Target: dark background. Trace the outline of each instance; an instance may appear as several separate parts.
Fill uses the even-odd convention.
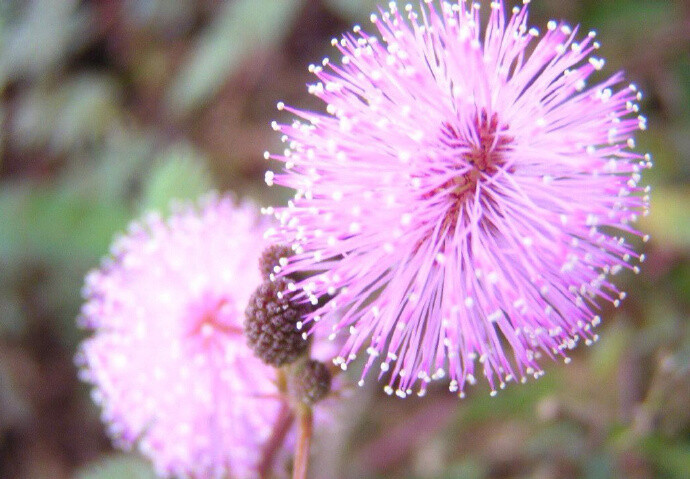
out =
[[[321,107],[306,94],[307,65],[333,53],[329,41],[358,20],[366,28],[372,0],[91,0],[4,0],[0,2],[0,398],[0,478],[25,479],[150,478],[147,462],[111,449],[86,388],[77,380],[72,358],[82,334],[75,325],[83,276],[106,252],[113,235],[148,208],[166,208],[170,198],[194,198],[213,187],[265,205],[285,201],[286,193],[263,185],[263,150],[279,151],[279,140],[268,124],[278,117],[277,100],[307,108]],[[548,364],[546,377],[524,386],[512,385],[491,399],[484,384],[471,389],[462,401],[440,389],[421,400],[388,398],[373,381],[364,389],[342,390],[343,400],[331,401],[334,421],[317,435],[312,477],[509,478],[690,478],[690,335],[687,322],[690,304],[690,2],[683,0],[534,0],[530,23],[543,28],[549,18],[563,18],[598,31],[609,75],[622,67],[646,94],[641,107],[649,119],[649,130],[638,136],[639,150],[652,152],[657,166],[645,177],[653,186],[652,214],[639,225],[652,235],[642,275],[621,277],[628,297],[619,310],[604,310],[599,344],[576,351],[571,365]]]

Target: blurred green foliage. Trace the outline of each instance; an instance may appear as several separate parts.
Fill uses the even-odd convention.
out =
[[[269,126],[277,100],[318,108],[306,94],[306,65],[334,52],[328,40],[358,21],[364,24],[376,0],[126,0],[104,1],[51,0],[5,0],[0,9],[0,478],[153,478],[150,466],[133,455],[113,454],[84,387],[78,383],[72,359],[80,334],[75,325],[84,274],[106,254],[113,236],[147,209],[167,210],[170,200],[192,200],[212,189],[228,190],[269,205],[287,193],[263,188],[264,150],[276,151],[280,144]],[[375,384],[347,395],[334,406],[334,425],[319,433],[313,477],[508,478],[687,478],[690,470],[690,337],[687,321],[690,311],[690,6],[685,0],[541,1],[532,2],[532,24],[542,27],[549,18],[564,18],[598,32],[608,74],[623,68],[646,94],[642,107],[649,120],[649,130],[639,136],[639,149],[653,153],[656,165],[646,178],[652,185],[652,213],[639,224],[652,235],[642,275],[622,277],[629,295],[620,310],[605,310],[600,343],[578,352],[571,365],[548,365],[546,377],[524,386],[512,385],[493,399],[479,386],[463,402],[434,389],[426,399],[401,401],[385,397]]]
[[[195,200],[207,192],[213,190],[213,181],[211,175],[206,166],[206,160],[189,144],[174,144],[160,154],[158,156],[155,166],[143,188],[141,204],[144,211],[151,210],[166,212],[170,206],[171,200],[190,201]]]
[[[379,5],[385,6],[385,2],[378,2],[375,0],[326,0],[326,5],[335,12],[346,17],[353,22],[360,21],[368,17],[371,12],[376,12]]]
[[[155,479],[157,476],[153,473],[149,464],[131,455],[127,456],[121,455],[103,459],[98,463],[87,466],[77,473],[75,479],[120,479],[124,478],[131,479]]]
[[[253,53],[262,48],[269,48],[284,38],[300,8],[301,0],[238,0],[224,4],[216,17],[196,42],[188,54],[189,60],[177,75],[168,94],[168,99],[173,111],[186,111],[199,106],[217,93],[226,79],[239,65],[241,61],[248,61]]]

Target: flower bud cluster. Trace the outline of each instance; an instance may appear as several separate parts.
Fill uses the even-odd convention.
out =
[[[327,367],[319,361],[308,359],[309,342],[305,334],[299,331],[297,324],[311,311],[312,305],[298,301],[288,287],[291,278],[274,276],[287,261],[292,252],[289,247],[282,245],[273,245],[264,250],[258,265],[264,280],[250,297],[245,313],[244,329],[248,345],[257,357],[267,364],[276,367],[282,367],[294,363],[288,383],[288,394],[295,399],[308,404],[312,404],[324,398],[330,390],[331,382],[331,374]],[[301,357],[306,360],[296,363]]]
[[[287,290],[288,282],[281,277],[273,281],[267,279],[257,288],[250,298],[245,313],[245,333],[248,344],[258,358],[267,364],[278,367],[291,363],[307,352],[308,342],[297,328],[296,324],[308,311],[308,307],[292,300],[292,296]]]

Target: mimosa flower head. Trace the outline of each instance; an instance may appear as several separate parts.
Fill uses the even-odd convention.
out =
[[[552,20],[542,30],[528,25],[528,1],[508,12],[502,0],[489,3],[488,21],[482,21],[480,2],[459,0],[400,6],[394,2],[370,18],[378,34],[369,34],[359,26],[333,42],[339,57],[309,67],[317,78],[308,91],[324,102],[324,113],[277,105],[298,117],[292,123],[273,125],[282,134],[287,149],[270,157],[283,163],[283,171],[266,174],[267,183],[293,188],[297,195],[286,207],[268,209],[282,224],[271,235],[295,251],[280,275],[309,275],[293,284],[304,301],[324,304],[306,318],[304,329],[321,328],[348,336],[336,363],[345,368],[362,352],[367,356],[362,377],[371,372],[385,379],[387,392],[403,397],[415,392],[423,396],[431,380],[445,378],[453,391],[463,396],[465,385],[484,375],[494,393],[508,382],[541,375],[540,357],[564,358],[580,342],[595,342],[599,308],[605,301],[617,305],[625,295],[611,280],[622,269],[638,270],[645,256],[636,253],[629,239],[640,234],[630,225],[648,209],[648,189],[641,185],[641,172],[652,165],[649,156],[635,152],[635,131],[646,128],[646,120],[638,113],[641,94],[634,85],[624,85],[621,72],[604,79],[595,33]]]
[[[153,213],[141,221],[132,223],[127,233],[116,240],[109,257],[86,277],[81,324],[93,334],[84,341],[78,356],[82,378],[94,385],[93,398],[101,405],[110,436],[124,449],[134,446],[151,459],[160,476],[204,479],[256,477],[262,446],[271,434],[281,408],[274,369],[255,357],[247,345],[243,330],[244,311],[252,291],[262,282],[257,262],[263,248],[263,224],[256,208],[249,205],[237,206],[230,197],[208,197],[200,207],[182,206],[167,220]]]

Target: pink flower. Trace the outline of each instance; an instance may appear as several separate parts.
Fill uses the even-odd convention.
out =
[[[228,197],[207,199],[199,210],[185,206],[166,221],[154,215],[130,226],[128,233],[115,242],[111,256],[87,276],[84,291],[85,299],[81,321],[94,334],[84,342],[78,357],[83,378],[94,385],[93,397],[103,407],[103,418],[118,446],[127,447],[137,444],[141,452],[152,460],[158,473],[165,476],[204,478],[232,477],[237,478],[255,477],[262,446],[270,435],[281,410],[274,370],[257,359],[245,343],[242,326],[247,300],[261,280],[256,261],[265,245],[255,209],[247,205],[238,207]]]
[[[358,26],[334,44],[342,55],[340,60],[310,67],[318,79],[308,90],[326,104],[326,114],[279,106],[302,118],[288,125],[274,124],[288,146],[283,154],[271,156],[285,164],[283,173],[268,172],[265,180],[297,190],[294,201],[274,211],[282,226],[274,236],[293,245],[296,254],[282,273],[311,272],[312,276],[296,284],[306,299],[333,298],[305,321],[313,327],[350,333],[337,361],[344,368],[364,349],[368,355],[363,376],[377,363],[380,377],[388,374],[386,390],[405,398],[416,386],[421,396],[432,379],[449,378],[451,390],[463,395],[464,386],[483,374],[493,392],[507,382],[541,376],[540,356],[563,357],[581,340],[596,341],[597,310],[603,301],[618,305],[623,296],[610,277],[642,260],[622,234],[639,234],[629,225],[648,208],[647,190],[638,185],[641,171],[651,166],[650,158],[634,153],[634,131],[645,128],[645,118],[637,114],[640,95],[635,86],[621,87],[622,73],[588,87],[587,79],[605,63],[594,54],[598,46],[593,32],[583,36],[576,28],[552,20],[542,32],[527,25],[527,6],[516,7],[507,19],[502,1],[493,1],[487,26],[481,27],[479,4],[461,1],[398,9],[392,1],[389,10],[370,17],[380,36],[368,35]]]

